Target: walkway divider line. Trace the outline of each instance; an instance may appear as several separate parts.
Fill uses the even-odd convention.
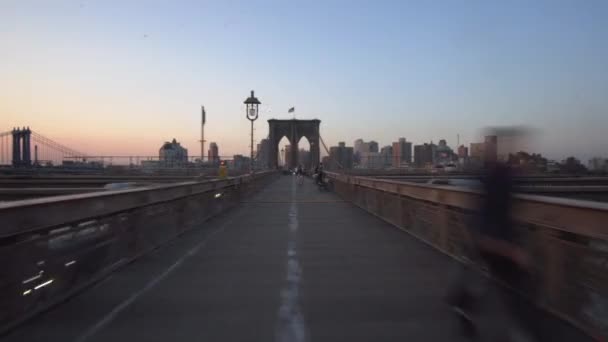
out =
[[[287,273],[286,286],[281,292],[281,303],[278,314],[278,318],[275,341],[280,342],[303,342],[307,341],[305,321],[299,305],[299,291],[301,275],[301,268],[297,257],[296,234],[299,226],[296,196],[296,186],[295,179],[292,179],[291,198],[289,212],[287,258]]]
[[[234,222],[235,220],[243,215],[245,210],[238,214],[232,217],[218,228],[209,234],[197,244],[183,255],[163,272],[151,280],[141,289],[133,294],[108,313],[99,321],[74,340],[76,342],[86,342],[98,332],[110,323],[123,311],[143,295],[159,283],[164,279],[188,259],[198,253],[207,243],[215,235],[225,230],[225,228]]]
[[[301,203],[306,204],[310,203],[314,204],[317,203],[321,204],[334,203],[350,203],[350,202],[343,200],[317,200],[319,201],[311,200],[305,201],[299,200],[301,201],[296,201],[296,203]],[[270,204],[283,204],[287,202],[288,201],[242,201],[239,203],[243,203]]]

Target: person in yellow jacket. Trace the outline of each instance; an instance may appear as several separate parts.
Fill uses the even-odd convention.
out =
[[[220,179],[224,179],[227,178],[228,174],[228,171],[227,166],[225,161],[221,161],[219,168],[219,177]]]

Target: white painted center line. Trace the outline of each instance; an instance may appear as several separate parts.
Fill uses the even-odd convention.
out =
[[[279,309],[276,336],[276,342],[303,342],[307,340],[304,318],[299,305],[299,289],[301,277],[301,268],[297,256],[297,251],[295,238],[298,227],[298,217],[296,195],[296,184],[295,179],[292,179],[290,210],[289,211],[287,258],[287,267],[286,286],[281,292],[281,304]]]

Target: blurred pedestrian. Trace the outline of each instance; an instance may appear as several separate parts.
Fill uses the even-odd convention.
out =
[[[513,183],[512,170],[506,163],[492,162],[487,165],[484,180],[485,197],[481,209],[481,224],[477,240],[480,255],[487,266],[492,277],[518,291],[523,291],[531,297],[535,298],[535,287],[531,274],[532,261],[527,251],[523,248],[519,237],[512,221],[512,201]],[[535,313],[535,309],[522,298],[511,293],[505,293],[505,304],[511,316],[525,333],[537,341],[542,341],[541,331]]]

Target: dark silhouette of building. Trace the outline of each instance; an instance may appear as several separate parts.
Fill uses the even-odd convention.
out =
[[[362,156],[365,155],[366,160],[369,160],[369,156],[374,156],[375,153],[379,153],[379,146],[378,142],[371,140],[373,141],[366,142],[362,139],[358,139],[354,141],[354,163],[361,164],[367,164],[367,162],[363,163],[361,161]]]
[[[366,151],[364,145],[365,143],[363,139],[360,138],[354,141],[354,153],[357,154]]]
[[[361,168],[370,169],[381,169],[385,167],[383,158],[380,152],[363,152],[360,156],[359,165]]]
[[[234,155],[231,163],[229,163],[229,168],[230,168],[236,171],[247,171],[249,170],[251,165],[250,162],[251,158],[238,154],[240,155]]]
[[[447,144],[446,139],[441,139],[436,147],[435,147],[433,159],[433,163],[437,165],[447,165],[454,162],[456,158],[457,159],[452,150]]]
[[[353,147],[346,147],[344,142],[339,142],[338,146],[334,146],[330,148],[329,155],[329,165],[327,165],[327,168],[332,170],[345,169],[351,169],[353,166],[353,161],[354,151]]]
[[[412,143],[407,141],[405,138],[399,138],[398,142],[393,142],[392,147],[392,151],[393,155],[392,160],[392,165],[396,168],[408,165],[412,162]]]
[[[262,169],[266,169],[271,167],[269,158],[270,154],[270,141],[267,139],[262,139],[258,145],[257,146],[257,155],[256,160],[258,167]]]
[[[307,150],[303,149],[300,149],[298,154],[298,158],[299,158],[298,164],[303,166],[305,168],[310,169],[311,167],[311,152]]]
[[[372,140],[368,143],[369,148],[369,152],[374,153],[379,153],[379,146],[378,142]]]
[[[462,145],[458,147],[458,157],[461,158],[468,158],[468,148],[463,145]]]
[[[590,171],[599,172],[604,172],[608,171],[608,159],[599,157],[594,157],[588,160],[588,168]]]
[[[470,146],[470,157],[474,159],[477,159],[481,161],[483,160],[485,151],[485,143],[471,143]]]
[[[159,158],[161,165],[169,167],[177,166],[181,166],[187,164],[188,160],[188,154],[187,149],[183,148],[180,143],[173,139],[172,142],[165,142],[159,150]]]
[[[424,143],[425,144],[414,146],[414,164],[418,167],[423,167],[434,164],[434,158],[436,146],[437,145]]]
[[[382,147],[382,148],[380,152],[384,168],[389,167],[392,165],[393,157],[393,149],[391,145],[390,145]]]
[[[363,139],[359,138],[360,139],[355,140],[353,145],[354,149],[354,161],[355,165],[360,163],[361,155],[366,149],[364,146],[365,143]]]
[[[213,165],[219,165],[220,160],[219,155],[219,150],[218,146],[215,142],[211,142],[209,147],[208,154],[208,161]]]
[[[493,163],[497,161],[498,148],[497,137],[498,136],[493,135],[491,136],[486,136],[484,140],[484,162],[487,163]]]
[[[496,162],[498,158],[498,141],[497,136],[493,135],[484,137],[484,142],[478,143],[471,143],[469,152],[470,160],[476,167],[482,167],[484,164]]]
[[[296,161],[294,159],[293,163],[294,167],[291,167],[292,163],[293,156],[296,155],[297,155],[297,153],[293,153],[291,145],[286,145],[284,149],[284,154],[283,159],[285,164],[283,165],[286,167],[290,168],[294,168],[296,164],[295,165]]]

